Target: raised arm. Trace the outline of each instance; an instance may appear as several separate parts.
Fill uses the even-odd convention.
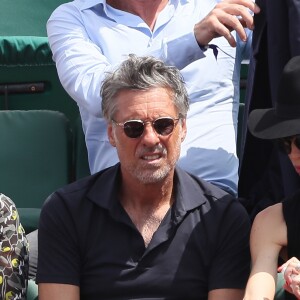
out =
[[[282,211],[282,204],[280,203],[267,208],[258,214],[255,219],[252,227],[250,239],[250,244],[252,263],[252,270],[247,285],[244,300],[254,300],[261,299],[270,300],[274,298],[276,288],[277,276],[277,267],[279,254],[281,250],[287,244],[287,233],[285,221],[284,222]]]
[[[149,35],[140,30],[133,30],[130,22],[123,24],[111,20],[111,18],[104,16],[95,16],[92,9],[86,9],[83,14],[81,7],[77,7],[75,3],[71,2],[63,5],[53,12],[47,23],[47,32],[51,49],[61,83],[70,96],[82,107],[92,114],[98,117],[102,115],[100,101],[101,101],[100,94],[101,83],[106,73],[112,70],[121,62],[126,59],[128,54],[133,53],[140,55],[150,55],[162,59],[166,64],[174,65],[180,69],[194,61],[202,58],[204,55],[197,43],[192,28],[185,28],[189,26],[183,26],[179,30],[171,31],[167,29],[163,37],[155,38],[149,43]],[[179,15],[177,22],[181,23],[186,21]],[[186,55],[178,55],[178,47]],[[101,10],[101,5],[97,5],[97,9]],[[103,10],[102,14],[106,15]]]
[[[229,44],[234,47],[236,46],[236,41],[231,33],[234,29],[240,37],[242,41],[246,41],[247,37],[246,33],[245,28],[252,29],[254,28],[253,15],[255,13],[259,13],[260,9],[252,0],[225,0],[219,2],[214,8],[205,18],[195,25],[195,35],[196,39],[200,45],[206,45],[214,38],[222,36],[226,38]]]
[[[165,33],[160,37],[149,40],[150,36],[138,30],[133,30],[130,25],[120,24],[101,14],[105,14],[105,10],[101,10],[101,4],[94,7],[82,7],[76,2],[65,3],[53,12],[47,24],[47,32],[51,49],[61,83],[65,89],[78,105],[97,117],[102,116],[100,102],[100,85],[107,71],[110,71],[130,53],[141,55],[151,55],[161,59],[168,64],[174,65],[180,69],[184,68],[192,62],[200,59],[205,56],[199,46],[209,43],[213,38],[224,35],[231,45],[236,45],[230,33],[234,28],[242,39],[247,39],[243,24],[249,28],[253,27],[253,19],[248,9],[257,12],[259,8],[250,0],[224,0],[214,7],[210,4],[195,2],[195,9],[202,10],[199,14],[199,20],[207,12],[207,16],[194,27],[187,25],[178,25],[174,31],[167,27]],[[179,12],[176,16],[176,24],[186,24],[186,16]],[[185,55],[178,55],[178,48]],[[236,17],[241,16],[242,22]],[[99,10],[99,16],[94,13]],[[80,4],[84,6],[89,4]]]

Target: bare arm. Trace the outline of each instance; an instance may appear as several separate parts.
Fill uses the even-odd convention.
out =
[[[280,203],[269,207],[257,215],[254,221],[251,232],[250,241],[252,264],[252,270],[246,287],[245,300],[253,300],[262,299],[269,300],[274,298],[277,278],[277,264],[280,251],[287,244],[287,238],[286,225],[282,213],[282,204]]]
[[[251,0],[223,0],[217,4],[214,8],[205,18],[195,25],[194,29],[195,35],[197,42],[201,45],[206,45],[214,38],[222,36],[226,38],[231,46],[236,47],[236,42],[231,32],[231,31],[235,30],[242,40],[246,42],[247,36],[244,27],[246,27],[252,30],[254,28],[253,17],[253,13],[259,13],[259,7]]]
[[[244,291],[245,290],[239,289],[217,289],[209,292],[208,296],[208,300],[241,300],[243,299]]]
[[[52,299],[59,300],[79,300],[80,298],[79,287],[74,285],[63,284],[49,283],[42,283],[38,285],[39,295],[39,300],[54,300]]]

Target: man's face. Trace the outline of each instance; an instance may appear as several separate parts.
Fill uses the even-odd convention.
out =
[[[175,122],[175,126],[173,131],[168,135],[159,135],[152,126],[150,122],[144,125],[144,130],[141,136],[136,138],[131,138],[126,135],[122,126],[118,126],[112,122],[108,125],[108,136],[111,144],[116,147],[121,165],[122,175],[136,179],[145,184],[159,182],[172,173],[179,157],[181,144],[185,137],[186,133],[186,121],[183,119]],[[146,91],[134,90],[124,90],[119,92],[116,97],[116,102],[117,110],[113,118],[116,123],[123,123],[129,120],[153,121],[162,117],[167,117],[178,118],[178,112],[172,101],[172,95],[168,89],[162,88],[153,88]]]

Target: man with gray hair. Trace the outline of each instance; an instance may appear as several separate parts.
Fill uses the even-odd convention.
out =
[[[40,300],[127,299],[184,299],[235,300],[242,299],[244,289],[250,270],[249,238],[250,222],[246,211],[233,197],[217,187],[183,171],[176,164],[179,157],[181,144],[186,134],[186,117],[189,106],[188,96],[180,72],[174,67],[168,66],[156,58],[131,55],[112,73],[107,74],[101,89],[103,115],[107,122],[107,131],[109,142],[116,147],[120,163],[58,190],[47,199],[42,210],[39,227],[39,251],[37,280]]]

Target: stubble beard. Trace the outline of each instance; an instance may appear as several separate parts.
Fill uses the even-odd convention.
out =
[[[163,164],[160,167],[160,163],[157,164],[157,168],[153,168],[145,169],[141,166],[142,167],[136,166],[129,166],[128,170],[132,175],[134,177],[142,183],[145,184],[152,184],[160,182],[167,178],[174,169],[179,158],[180,153],[181,141],[177,140],[175,147],[175,151],[176,155],[172,156],[169,162],[167,159],[167,149],[160,145],[151,150],[154,152],[156,150],[162,151],[163,155],[161,159],[165,160]],[[149,149],[145,150],[149,152]],[[160,149],[155,149],[158,147]]]
[[[160,182],[167,178],[174,169],[178,160],[180,155],[181,145],[181,139],[178,139],[174,147],[174,156],[167,160],[168,155],[167,150],[164,146],[160,144],[150,149],[144,149],[137,155],[140,156],[144,153],[153,152],[158,151],[163,153],[162,159],[166,160],[162,164],[158,161],[157,166],[153,165],[153,168],[146,168],[141,165],[131,164],[133,163],[127,163],[126,160],[122,163],[123,166],[132,177],[136,179],[143,184],[152,184]],[[115,135],[115,141],[117,138]]]

